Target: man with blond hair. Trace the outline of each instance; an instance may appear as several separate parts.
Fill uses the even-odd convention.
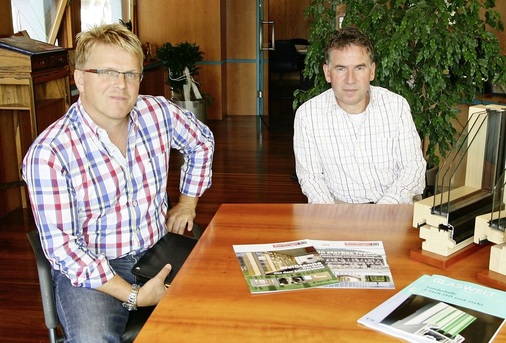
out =
[[[74,80],[80,94],[79,99],[62,118],[51,125],[37,137],[24,158],[23,177],[27,184],[32,208],[44,251],[52,266],[58,315],[68,341],[81,343],[120,342],[131,310],[157,304],[165,292],[164,280],[170,271],[171,265],[165,266],[156,277],[142,285],[137,283],[131,269],[137,260],[168,231],[182,234],[187,229],[191,231],[198,199],[211,184],[211,170],[214,147],[214,139],[210,130],[191,113],[184,110],[162,97],[138,95],[143,69],[143,55],[141,43],[135,35],[120,24],[109,24],[95,27],[78,35],[75,56]],[[169,210],[169,202],[166,192],[171,148],[178,150],[186,157],[181,173],[179,202]]]

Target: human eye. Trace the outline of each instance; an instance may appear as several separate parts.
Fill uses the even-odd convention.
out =
[[[337,66],[336,69],[336,71],[341,72],[345,72],[346,70],[347,69],[343,66]]]
[[[138,73],[132,72],[126,72],[124,73],[125,77],[126,78],[130,80],[136,80],[138,77]]]
[[[108,69],[98,69],[97,72],[100,76],[112,78],[117,78],[119,74],[119,72],[114,70]]]

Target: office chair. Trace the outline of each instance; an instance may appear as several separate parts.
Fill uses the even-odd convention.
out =
[[[301,38],[293,38],[289,40],[294,44],[294,46],[300,45],[304,46],[308,46],[309,45],[309,41],[307,39]],[[298,67],[301,72],[304,69],[305,65],[305,54],[298,53]]]
[[[306,54],[303,54],[299,53],[298,56],[298,62],[300,73],[300,89],[307,91],[308,90],[314,86],[314,82],[311,80],[303,76],[303,71],[305,67],[305,60]],[[289,40],[295,45],[302,45],[309,46],[309,42],[307,39],[303,38],[293,38]]]
[[[291,42],[296,45],[309,45],[309,41],[307,39],[303,38],[294,38],[290,39]]]
[[[32,230],[26,234],[34,253],[37,267],[43,308],[45,323],[49,333],[49,339],[50,343],[57,343],[64,342],[64,337],[59,333],[63,330],[59,330],[59,320],[58,320],[51,273],[51,266],[42,249],[39,234],[37,230]],[[129,343],[133,342],[141,328],[149,317],[155,306],[151,307],[141,307],[136,311],[131,312],[122,339],[123,343]],[[194,238],[199,239],[203,232],[200,226],[194,221],[192,232]],[[168,209],[172,206],[168,197]]]
[[[298,70],[298,61],[299,55],[295,47],[295,44],[289,40],[276,40],[274,46],[274,50],[269,51],[269,69],[271,72],[283,74],[284,73],[296,71]]]
[[[45,323],[49,333],[49,339],[50,343],[59,343],[64,341],[64,337],[59,332],[59,325],[53,288],[53,282],[51,274],[51,266],[43,252],[38,231],[33,229],[27,235],[29,241],[35,256],[39,280]],[[133,342],[138,333],[150,315],[154,307],[140,307],[137,311],[131,312],[125,331],[122,337],[124,343],[128,343]],[[194,222],[192,233],[196,239],[200,238],[203,232],[200,226]]]
[[[58,327],[59,325],[53,288],[53,281],[51,275],[51,266],[43,252],[38,232],[37,230],[31,230],[27,235],[29,241],[32,247],[35,256],[40,286],[45,322],[45,324],[49,332],[49,339],[50,343],[57,343],[64,342],[64,337],[61,335]],[[133,342],[138,333],[150,315],[154,307],[143,307],[135,311],[131,312],[122,338],[125,343]]]
[[[299,70],[299,55],[297,51],[294,43],[289,40],[276,40],[274,46],[274,50],[269,51],[269,70],[270,74],[274,73],[279,74],[279,92],[282,88],[282,75],[286,73],[295,72]]]

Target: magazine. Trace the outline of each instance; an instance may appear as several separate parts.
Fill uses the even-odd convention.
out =
[[[233,246],[235,252],[251,293],[257,293],[292,290],[323,286],[337,282],[337,279],[313,246],[306,239],[297,241],[267,244],[237,245]]]
[[[429,276],[424,275],[411,284],[358,320],[358,322],[370,328],[411,342],[476,343],[491,342],[497,334],[503,325],[506,317],[506,292],[483,286],[438,275]]]
[[[334,274],[339,282],[325,287],[335,288],[395,288],[392,275],[387,260],[382,241],[329,241],[311,240],[311,242],[325,262],[332,270]]]
[[[251,293],[258,293],[282,291],[321,287],[346,288],[394,288],[394,284],[386,258],[382,242],[374,241],[323,241],[306,239],[297,241],[263,244],[241,245],[234,245],[233,247]]]

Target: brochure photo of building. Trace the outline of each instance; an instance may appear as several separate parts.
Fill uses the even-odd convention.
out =
[[[311,242],[336,276],[339,282],[325,287],[342,288],[395,288],[394,282],[387,259],[382,241],[333,241],[311,240]]]
[[[506,316],[506,292],[476,284],[439,275],[424,275],[359,319],[358,322],[371,328],[412,342],[473,343],[491,343],[504,324]]]
[[[409,332],[415,335],[427,338],[438,342],[449,343],[459,343],[465,341],[465,332],[463,332],[469,325],[477,320],[477,317],[469,313],[469,309],[462,310],[448,304],[430,299],[420,296],[410,296],[403,305],[382,321],[382,323],[397,329]],[[497,326],[501,324],[502,319],[498,318]],[[398,316],[403,316],[409,314],[408,316],[398,320]],[[412,307],[416,308],[415,312],[411,312],[414,310]],[[425,302],[426,305],[422,306]],[[417,309],[420,305],[421,308]]]
[[[245,277],[251,292],[256,293],[291,290],[318,287],[338,282],[335,276],[314,247],[305,241],[290,242],[260,245],[235,245],[234,249],[242,271]]]

